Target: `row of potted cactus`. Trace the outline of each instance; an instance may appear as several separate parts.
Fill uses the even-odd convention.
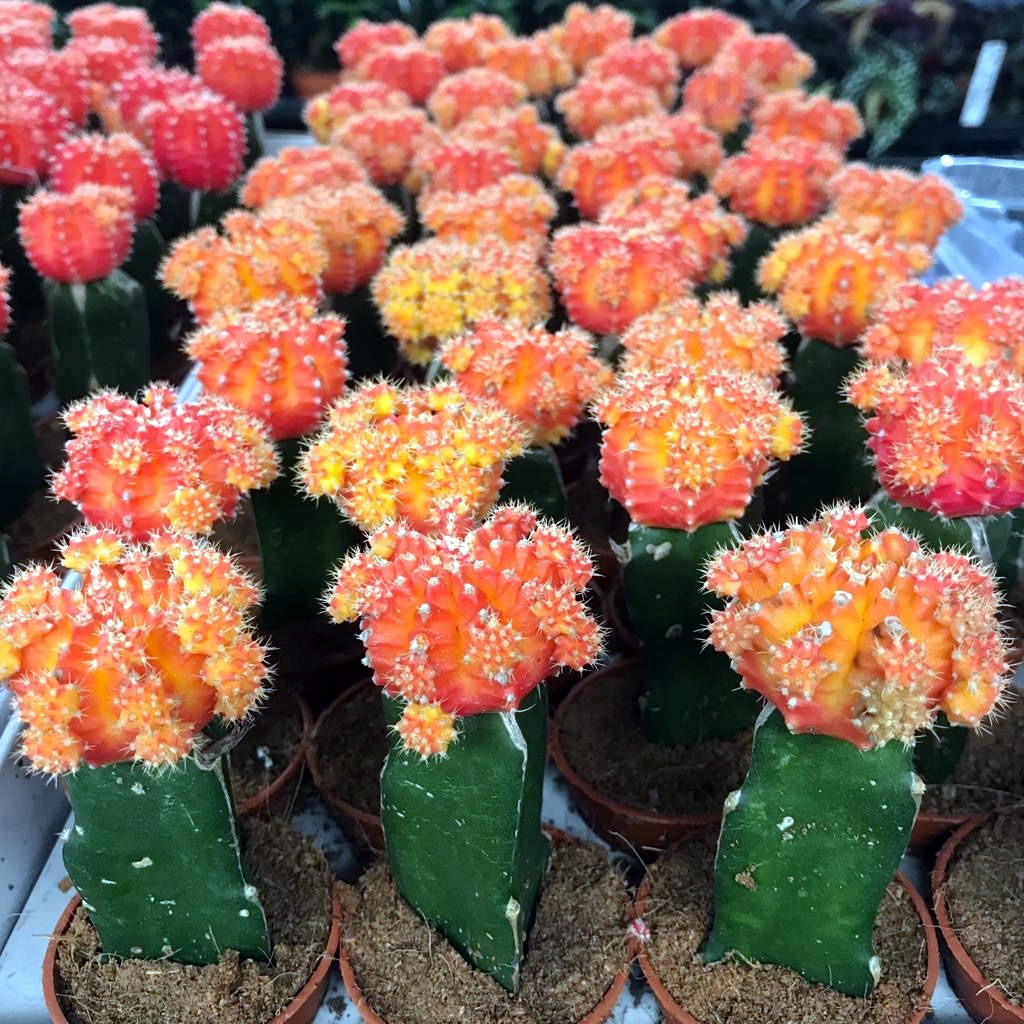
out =
[[[407,998],[381,982],[407,907],[501,996],[499,1019],[606,1020],[635,953],[668,1019],[691,1021],[684,982],[752,962],[780,967],[810,1014],[920,1020],[935,982],[931,968],[901,979],[895,1001],[872,934],[929,781],[941,782],[1008,690],[1009,649],[1002,605],[1018,582],[1011,517],[1024,502],[1018,354],[1024,283],[916,282],[960,204],[939,180],[843,163],[862,126],[852,107],[803,90],[814,63],[782,36],[763,36],[721,11],[688,11],[639,38],[625,12],[573,5],[551,30],[518,39],[490,15],[435,23],[420,40],[407,25],[358,23],[337,42],[340,82],[304,112],[317,143],[263,156],[259,112],[275,100],[281,71],[264,22],[248,9],[213,3],[193,24],[196,76],[155,64],[159,44],[142,11],[97,3],[72,14],[70,43],[53,50],[46,5],[1,0],[2,186],[18,232],[4,231],[18,322],[39,279],[53,355],[50,373],[70,437],[49,484],[84,522],[57,545],[58,563],[16,567],[0,598],[0,674],[16,698],[29,763],[61,781],[76,813],[64,860],[81,900],[64,916],[45,971],[54,1021],[186,1020],[196,1004],[81,1004],[74,972],[144,960],[153,976],[189,964],[223,969],[225,950],[270,975],[285,962],[271,918],[286,882],[254,883],[251,834],[237,825],[230,758],[267,694],[271,665],[315,695],[365,678],[328,621],[357,624],[362,663],[382,691],[379,831],[394,899],[372,904],[370,882],[330,899],[310,969],[274,992],[273,1021],[312,1020],[339,937],[345,985],[367,1021],[460,1020],[474,1012],[443,975]],[[653,762],[724,750],[711,778],[738,772],[743,784],[712,797],[702,823],[719,821],[712,921],[668,971],[661,949],[679,949],[658,889],[700,824],[608,796],[573,761],[587,706],[611,672],[640,687],[608,749],[584,736],[604,764],[620,764],[622,737]],[[548,686],[607,657],[609,667],[580,679],[554,716],[550,747],[584,814],[610,840],[647,856],[678,840],[645,881],[631,916],[616,870],[606,865],[583,888],[610,892],[600,924],[578,925],[570,897],[544,896],[585,852],[542,828],[541,792],[549,743]],[[20,515],[43,479],[24,373],[5,347],[4,364],[5,523]],[[253,521],[259,544],[238,559],[207,537],[233,516]],[[168,340],[192,361],[179,388],[148,380]],[[230,1021],[264,1022],[243,985],[217,1012]],[[550,965],[530,955],[541,933],[565,936]],[[928,909],[906,889],[915,937],[929,934]],[[565,520],[585,522],[594,557]],[[763,1020],[748,1004],[729,1019]]]

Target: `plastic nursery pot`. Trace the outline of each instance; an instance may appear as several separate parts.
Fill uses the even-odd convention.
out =
[[[281,1012],[272,1018],[267,1024],[311,1024],[326,995],[331,967],[340,941],[341,913],[340,897],[336,886],[332,886],[332,922],[325,950],[306,983]],[[76,895],[63,912],[49,941],[43,963],[43,984],[45,1004],[53,1024],[70,1024],[62,1008],[57,991],[57,950],[81,902],[81,897]]]
[[[923,990],[925,997],[920,1008],[914,1011],[906,1021],[893,1021],[892,1024],[920,1024],[929,1010],[931,998],[938,980],[940,961],[939,950],[933,922],[927,905],[915,888],[900,872],[894,878],[904,889],[920,919],[925,937],[927,966]],[[646,982],[656,998],[664,1018],[671,1024],[712,1024],[698,1020],[678,1003],[658,976],[642,944],[640,945],[636,957]],[[634,906],[635,921],[642,919],[646,911],[652,882],[652,869],[657,865],[650,865],[636,895]],[[676,843],[664,852],[663,858],[669,857],[680,844]]]
[[[339,82],[340,72],[336,71],[316,71],[308,69],[296,69],[291,71],[289,78],[292,88],[299,99],[307,100],[327,91]]]
[[[283,770],[270,781],[263,789],[244,800],[239,801],[236,808],[238,815],[263,814],[269,815],[275,813],[288,805],[300,780],[300,774],[307,761],[307,753],[313,729],[313,721],[312,714],[306,702],[297,694],[292,696],[291,700],[298,709],[302,724],[302,733]]]
[[[962,824],[948,839],[938,855],[932,876],[933,901],[947,974],[953,990],[974,1021],[986,1024],[1021,1024],[1024,1020],[1024,1007],[1011,1003],[997,984],[986,979],[958,938],[951,922],[945,888],[953,858],[966,838],[996,815],[975,815]]]
[[[630,964],[636,955],[636,945],[630,941],[625,963],[614,977],[601,998],[578,1022],[566,1022],[566,1024],[603,1024],[611,1015],[625,988]],[[347,995],[366,1024],[399,1024],[399,1022],[389,1022],[378,1014],[368,1003],[361,989],[349,954],[342,936],[339,946],[339,957],[341,972]],[[568,844],[578,844],[582,841],[557,829],[545,828],[555,845]]]
[[[614,674],[639,670],[640,662],[634,659],[614,663],[584,677],[563,700],[556,710],[549,736],[549,753],[568,785],[574,804],[591,828],[614,848],[649,861],[654,859],[671,845],[691,837],[718,823],[721,818],[721,809],[693,815],[676,815],[664,814],[626,805],[611,798],[579,775],[566,758],[559,738],[569,711],[578,701],[586,701],[588,688],[599,684]]]
[[[342,798],[328,780],[321,760],[322,752],[318,742],[318,737],[329,720],[348,705],[364,697],[368,687],[379,694],[379,690],[369,677],[365,677],[343,690],[318,718],[312,732],[307,748],[307,760],[313,780],[322,798],[331,810],[342,822],[349,836],[364,849],[380,852],[384,851],[384,839],[380,815],[355,806]]]

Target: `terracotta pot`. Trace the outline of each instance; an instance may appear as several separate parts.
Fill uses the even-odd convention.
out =
[[[635,670],[640,663],[636,660],[615,663],[588,675],[578,683],[562,701],[555,713],[549,738],[549,753],[568,784],[574,804],[589,826],[603,839],[616,849],[641,857],[645,861],[653,860],[672,844],[693,836],[718,823],[721,817],[721,809],[693,815],[669,815],[626,805],[615,800],[581,777],[569,763],[561,746],[560,733],[569,711],[577,701],[586,699],[586,689],[615,673]]]
[[[380,852],[384,851],[384,840],[380,816],[355,806],[345,800],[329,786],[319,763],[317,736],[326,721],[347,702],[359,696],[363,685],[377,687],[368,677],[345,689],[322,713],[313,728],[307,750],[307,759],[314,782],[322,798],[332,811],[343,822],[348,836],[364,849]]]
[[[316,967],[304,986],[280,1013],[266,1024],[311,1024],[326,995],[330,971],[340,939],[341,915],[340,897],[336,887],[332,887],[332,923],[326,947]],[[76,895],[65,909],[55,927],[48,944],[43,963],[43,984],[45,1004],[53,1024],[70,1024],[61,1007],[57,991],[57,950],[81,902],[81,897]]]
[[[327,91],[339,82],[340,71],[316,71],[302,68],[292,70],[289,77],[290,83],[296,95],[303,100],[307,100]]]
[[[577,1024],[602,1024],[610,1017],[624,990],[627,980],[629,965],[636,954],[635,944],[631,942],[628,947],[626,962],[621,970],[617,973],[599,1001]],[[342,937],[339,947],[339,957],[342,976],[348,997],[367,1024],[390,1024],[367,1003],[356,977],[352,962]],[[546,830],[555,844],[569,843],[578,844],[582,841],[559,830],[548,828]]]
[[[945,815],[936,813],[922,812],[916,818],[909,843],[909,853],[921,857],[928,856],[948,839],[949,835],[968,819],[970,815]]]
[[[964,840],[981,826],[992,819],[996,815],[977,815],[968,819],[949,837],[939,854],[932,875],[933,901],[948,979],[955,993],[974,1021],[986,1024],[1021,1024],[1024,1020],[1024,1007],[1012,1003],[997,985],[986,979],[958,938],[950,919],[945,887],[953,857]]]
[[[924,900],[914,887],[900,872],[895,877],[909,897],[922,922],[925,938],[927,963],[922,1006],[909,1017],[905,1024],[920,1024],[929,1009],[931,997],[937,983],[940,963],[938,945],[931,916]],[[695,1018],[678,1003],[658,976],[642,944],[637,954],[637,959],[647,984],[652,991],[666,1020],[671,1024],[706,1024]],[[646,910],[651,884],[651,872],[649,868],[637,893],[634,907],[636,920],[642,918]],[[665,851],[664,857],[668,857],[679,844]]]
[[[300,780],[300,773],[307,761],[307,751],[313,728],[312,714],[306,702],[296,694],[291,698],[298,707],[302,722],[302,735],[282,772],[260,791],[247,799],[239,802],[236,809],[239,815],[260,814],[271,814],[287,806],[291,800]]]
[[[636,658],[642,652],[642,645],[629,622],[621,580],[617,578],[612,585],[602,590],[602,609],[607,625],[611,628],[620,649],[625,657]]]

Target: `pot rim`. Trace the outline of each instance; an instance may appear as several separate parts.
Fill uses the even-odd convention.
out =
[[[625,963],[617,972],[599,1000],[584,1016],[578,1019],[574,1024],[603,1024],[611,1014],[625,989],[631,964],[636,955],[635,943],[627,939]],[[342,934],[339,942],[338,955],[342,977],[347,995],[366,1024],[390,1024],[387,1020],[379,1015],[367,1001],[358,982],[352,962]],[[555,843],[581,844],[587,842],[546,824],[543,829]],[[626,913],[628,918],[632,908],[632,902],[626,898]],[[342,924],[346,921],[343,915]]]
[[[326,994],[329,972],[339,946],[341,930],[341,903],[337,883],[331,878],[331,925],[325,949],[307,981],[282,1010],[266,1024],[309,1024]],[[56,989],[57,963],[57,949],[83,899],[77,892],[63,911],[49,939],[42,966],[44,1001],[52,1024],[69,1024],[61,1006]],[[308,1016],[299,1016],[304,1009],[312,1009]]]
[[[923,1005],[912,1013],[906,1024],[919,1024],[929,1010],[931,1001],[938,979],[940,960],[939,947],[933,920],[927,904],[914,885],[898,870],[894,878],[904,889],[919,917],[925,937],[927,967],[923,987]],[[703,1024],[678,1003],[658,975],[644,948],[641,944],[637,955],[637,959],[646,983],[654,994],[661,1010],[671,1024]],[[653,871],[657,864],[677,851],[684,843],[676,842],[666,849],[658,860],[648,866],[636,894],[634,905],[635,919],[642,918],[650,892]]]
[[[958,938],[950,917],[946,889],[953,857],[965,839],[981,827],[1004,813],[1024,813],[1024,803],[988,813],[973,815],[961,824],[946,840],[937,856],[931,877],[934,911],[938,931],[942,938],[947,958],[953,961],[957,969],[956,973],[950,972],[950,980],[958,997],[962,999],[959,989],[964,979],[974,987],[975,997],[984,991],[993,1005],[1004,1017],[992,1020],[1024,1021],[1024,1007],[1009,1001],[1000,988],[987,980],[973,958]]]

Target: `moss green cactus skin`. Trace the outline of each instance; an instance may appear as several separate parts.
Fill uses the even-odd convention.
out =
[[[920,785],[912,770],[910,750],[895,742],[865,752],[842,740],[811,734],[791,735],[778,711],[771,710],[760,719],[754,741],[751,766],[742,788],[727,798],[715,868],[715,913],[713,927],[703,951],[705,962],[716,962],[731,951],[751,960],[787,966],[813,982],[824,984],[852,996],[865,997],[877,984],[878,963],[873,950],[873,928],[880,902],[906,848],[917,811]]]
[[[10,346],[0,341],[0,524],[8,524],[25,510],[33,493],[44,485],[45,469],[36,445],[26,376]]]
[[[404,898],[427,922],[441,930],[474,966],[488,973],[508,991],[516,992],[529,929],[551,845],[541,828],[541,793],[546,756],[547,700],[543,685],[527,696],[518,712],[476,714],[459,720],[460,735],[443,758],[424,759],[406,750],[396,735],[381,775],[381,815],[391,873]],[[392,724],[400,717],[400,702],[385,700],[385,713]]]
[[[272,946],[257,890],[248,884],[243,870],[236,819],[223,756],[206,769],[190,756],[174,767],[156,772],[126,761],[95,768],[82,768],[63,777],[76,820],[64,843],[64,864],[100,937],[104,953],[146,959],[166,957],[192,964],[216,963],[225,949],[232,949],[249,958],[268,960]]]
[[[511,459],[506,463],[503,475],[505,481],[499,498],[500,502],[525,502],[535,509],[543,517],[557,521],[565,521],[567,514],[565,492],[560,468],[557,459],[548,445],[529,448],[521,455]]]
[[[172,293],[163,287],[160,277],[160,268],[166,254],[166,244],[154,219],[149,219],[136,225],[131,254],[122,269],[142,286],[146,302],[152,350],[154,354],[166,351],[170,348],[171,332],[178,317],[178,301]]]
[[[148,316],[143,288],[123,271],[115,270],[108,277],[85,284],[74,284],[46,281],[44,286],[49,334],[56,367],[55,390],[64,404],[85,397],[98,388],[109,387],[131,394],[145,387],[150,377],[150,341]]]
[[[645,691],[642,708],[643,729],[649,742],[688,746],[708,740],[730,738],[755,723],[759,703],[740,687],[740,681],[725,655],[705,646],[707,610],[715,601],[703,589],[703,571],[708,558],[722,547],[736,543],[738,534],[730,523],[709,524],[692,532],[631,524],[627,542],[629,559],[622,572],[625,595],[634,629],[643,646],[643,668]]]

